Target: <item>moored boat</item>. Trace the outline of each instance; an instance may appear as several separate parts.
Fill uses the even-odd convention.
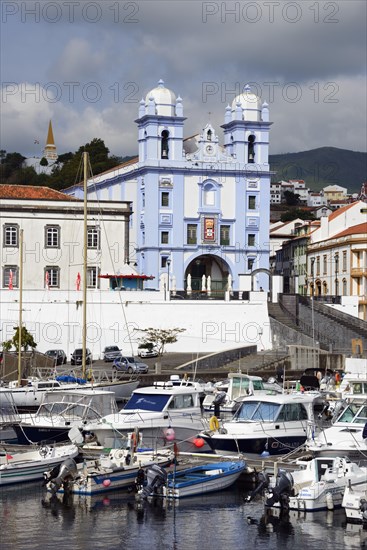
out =
[[[68,458],[75,458],[79,453],[79,448],[73,444],[57,446],[43,445],[30,451],[13,453],[7,452],[0,457],[0,486],[26,482],[38,480],[42,480],[44,471],[50,468],[53,468],[59,465]]]

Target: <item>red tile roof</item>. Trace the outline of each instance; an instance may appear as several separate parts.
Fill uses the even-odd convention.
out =
[[[21,185],[0,184],[0,199],[40,200],[67,201],[79,201],[79,200],[60,192],[50,188],[41,186]]]
[[[355,205],[355,203],[351,203],[339,208],[328,216],[328,220],[330,221],[334,219],[342,213],[349,209],[350,208]]]
[[[367,240],[367,222],[366,222],[351,227],[346,229],[339,233],[333,236],[332,238],[338,238],[344,236],[352,235],[357,234],[365,234]]]

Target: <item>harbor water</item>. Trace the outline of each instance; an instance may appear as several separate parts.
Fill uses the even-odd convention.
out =
[[[246,490],[240,483],[232,489],[210,495],[167,502],[160,498],[138,504],[133,493],[125,491],[112,492],[107,496],[81,497],[73,495],[67,497],[59,496],[50,498],[38,482],[0,488],[0,550],[32,550],[40,548],[44,550],[112,550],[116,549],[143,550],[193,550],[198,548],[202,550],[231,549],[281,550],[309,549],[358,550],[367,548],[367,529],[360,525],[346,524],[344,510],[339,510],[309,514],[293,512],[283,516],[266,514],[261,498],[251,503],[245,502]]]

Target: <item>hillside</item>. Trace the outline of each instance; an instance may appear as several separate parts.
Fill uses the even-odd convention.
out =
[[[272,171],[276,172],[272,178],[272,181],[276,181],[294,179],[304,179],[308,187],[314,191],[318,191],[326,185],[336,184],[347,188],[349,193],[359,192],[361,185],[367,178],[367,153],[351,151],[332,147],[324,147],[316,149],[295,153],[291,153],[271,155],[269,160]]]

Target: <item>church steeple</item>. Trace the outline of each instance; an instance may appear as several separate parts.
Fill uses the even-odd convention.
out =
[[[52,125],[51,119],[49,123],[46,145],[44,151],[44,157],[49,161],[56,161],[58,157],[58,156],[54,139]]]

